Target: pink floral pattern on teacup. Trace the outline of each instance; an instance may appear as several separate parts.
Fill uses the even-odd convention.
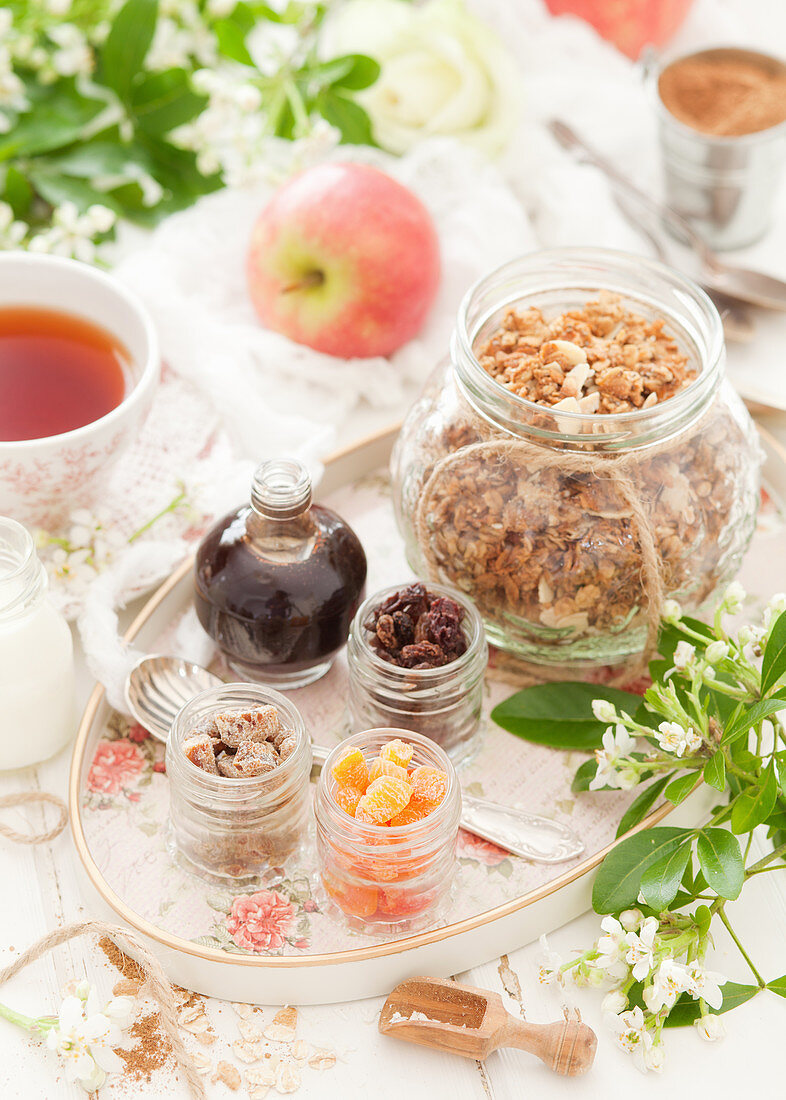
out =
[[[255,953],[262,953],[283,947],[291,931],[295,918],[295,908],[286,898],[273,890],[262,890],[249,895],[242,895],[234,898],[227,920],[227,928],[235,944],[239,947]]]

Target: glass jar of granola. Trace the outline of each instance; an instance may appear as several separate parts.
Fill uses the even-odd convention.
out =
[[[186,868],[212,881],[242,885],[280,880],[282,865],[298,851],[306,836],[310,803],[311,743],[299,711],[283,696],[274,690],[236,682],[207,690],[185,704],[175,718],[167,740],[166,769],[170,784],[169,851]]]
[[[760,452],[751,418],[724,377],[725,355],[720,317],[698,286],[663,264],[622,253],[590,248],[533,253],[500,268],[471,288],[460,309],[449,362],[438,369],[406,419],[393,456],[394,503],[411,565],[419,576],[452,584],[475,601],[492,643],[531,665],[536,675],[580,674],[615,665],[622,676],[643,666],[643,656],[654,643],[664,598],[673,598],[693,612],[734,575],[753,532],[758,505]]]
[[[461,809],[461,791],[453,764],[441,748],[428,738],[406,730],[391,728],[368,730],[345,739],[331,753],[321,772],[314,800],[319,873],[328,898],[351,927],[367,932],[408,931],[433,923],[452,886],[456,870],[456,847]],[[354,756],[358,757],[368,785],[356,806],[340,796],[349,789],[340,782],[342,763]],[[363,800],[371,800],[371,809],[386,796],[385,784],[391,786],[393,798],[401,781],[394,772],[403,772],[405,786],[412,786],[400,801],[410,800],[404,811],[395,812],[400,804],[378,814],[361,814]],[[424,789],[418,793],[418,775],[424,780]],[[395,750],[405,750],[404,756],[397,756]],[[381,774],[374,779],[377,764]],[[375,795],[375,786],[384,788]]]
[[[473,604],[454,589],[436,584],[412,584],[385,588],[367,599],[360,607],[350,629],[347,652],[349,675],[349,713],[355,730],[391,726],[418,732],[438,743],[457,765],[475,752],[481,717],[484,676],[489,655],[482,620]]]

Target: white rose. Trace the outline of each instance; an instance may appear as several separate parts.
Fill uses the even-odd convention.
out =
[[[503,149],[515,124],[520,98],[520,84],[513,60],[493,31],[466,10],[461,0],[428,0],[420,6],[401,0],[350,0],[332,15],[323,32],[323,51],[326,57],[362,52],[376,59],[382,68],[377,82],[356,96],[371,118],[375,139],[384,148],[396,154],[404,153],[417,141],[431,135],[450,135],[470,143],[492,156]]]

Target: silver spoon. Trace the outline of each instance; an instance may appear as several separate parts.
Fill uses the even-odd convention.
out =
[[[581,150],[586,160],[595,166],[612,182],[641,205],[671,225],[677,236],[687,241],[701,264],[701,282],[717,292],[772,310],[786,310],[786,282],[761,272],[726,263],[713,251],[690,223],[669,206],[657,201],[641,190],[612,164],[580,138],[570,126],[561,120],[551,120],[549,127],[554,137],[564,148]]]
[[[556,863],[574,858],[584,852],[584,845],[575,832],[566,826],[547,818],[462,793],[461,826],[468,831],[516,855],[535,862]],[[125,701],[131,715],[157,739],[166,742],[172,722],[183,705],[200,692],[223,683],[221,679],[199,665],[174,657],[155,655],[140,659],[129,673],[125,687]],[[327,759],[330,751],[312,743],[314,763],[318,773]]]

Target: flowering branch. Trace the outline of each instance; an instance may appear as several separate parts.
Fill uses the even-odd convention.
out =
[[[786,593],[773,596],[759,625],[730,630],[727,619],[741,611],[745,593],[737,583],[729,585],[709,625],[683,615],[676,601],[666,601],[659,641],[660,659],[651,663],[652,684],[642,698],[589,685],[591,701],[572,684],[555,685],[564,705],[539,732],[538,740],[560,745],[579,728],[585,744],[597,737],[594,755],[576,774],[573,790],[641,789],[619,824],[619,841],[601,864],[593,888],[593,908],[602,915],[602,935],[591,950],[566,963],[553,959],[542,972],[545,979],[607,988],[603,1009],[620,1045],[633,1054],[639,1068],[659,1071],[663,1064],[663,1029],[693,1023],[706,1040],[718,1039],[724,1031],[719,1016],[764,990],[786,998],[786,975],[766,981],[730,923],[725,904],[737,898],[751,876],[786,869],[786,752],[779,712],[786,707]],[[677,806],[702,783],[718,791],[718,802],[703,828],[658,826],[632,833],[661,797]],[[725,927],[756,982],[740,986],[705,967],[715,919]],[[495,711],[495,720],[520,736],[528,736],[527,707],[536,703],[543,714],[543,688],[531,688],[517,694]],[[754,829],[765,826],[774,851],[748,865]]]

